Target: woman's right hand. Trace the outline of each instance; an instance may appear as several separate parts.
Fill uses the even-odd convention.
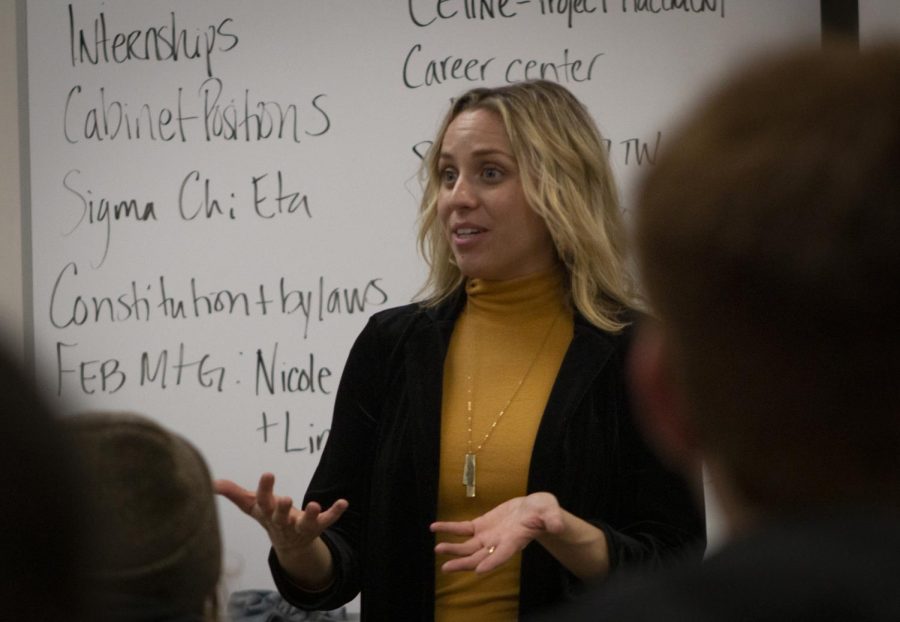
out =
[[[246,514],[254,518],[266,531],[281,565],[296,580],[312,589],[328,583],[332,574],[332,562],[330,553],[319,537],[324,530],[337,521],[350,504],[344,499],[339,499],[324,512],[317,502],[309,502],[303,511],[294,507],[291,497],[274,495],[275,476],[265,472],[260,478],[256,492],[250,491],[229,480],[215,480],[214,485],[216,493],[227,498]]]

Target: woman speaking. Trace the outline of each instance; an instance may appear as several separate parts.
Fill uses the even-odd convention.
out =
[[[272,541],[270,564],[278,589],[288,601],[305,609],[334,609],[361,593],[363,620],[511,620],[564,600],[582,584],[632,566],[657,564],[666,557],[703,543],[704,525],[685,483],[659,463],[642,440],[630,413],[624,370],[634,306],[617,192],[600,136],[587,110],[565,89],[551,82],[535,81],[467,92],[454,101],[424,162],[419,241],[431,271],[418,303],[375,313],[352,347],[338,390],[329,440],[300,509],[287,497],[274,495],[274,475],[263,474],[255,493],[226,480],[217,483],[218,490],[262,524]]]

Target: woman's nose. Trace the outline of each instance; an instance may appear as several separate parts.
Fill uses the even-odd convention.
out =
[[[452,207],[457,208],[471,209],[477,205],[477,196],[474,188],[470,182],[466,177],[461,175],[457,179],[451,191],[450,198],[450,203]]]

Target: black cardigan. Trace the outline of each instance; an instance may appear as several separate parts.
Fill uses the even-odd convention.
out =
[[[303,503],[314,500],[326,507],[341,497],[350,501],[344,516],[322,536],[334,556],[336,578],[329,590],[313,593],[303,591],[289,581],[272,552],[269,561],[277,587],[285,599],[303,609],[336,609],[362,592],[362,619],[433,620],[434,603],[435,539],[428,526],[436,519],[438,489],[443,365],[455,321],[466,300],[463,291],[437,308],[424,309],[412,304],[374,314],[352,348],[339,385],[329,439]],[[608,539],[611,570],[634,565],[656,565],[671,554],[703,549],[705,521],[683,481],[661,465],[644,444],[631,418],[624,378],[624,360],[631,332],[612,335],[599,330],[576,313],[573,339],[566,353],[539,426],[528,475],[527,492],[546,491],[553,493],[565,509],[601,528]],[[520,617],[569,598],[581,583],[536,542],[523,550],[520,581]]]

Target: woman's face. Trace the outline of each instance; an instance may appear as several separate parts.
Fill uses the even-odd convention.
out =
[[[556,254],[552,239],[541,217],[528,207],[522,187],[518,165],[513,155],[504,125],[498,114],[484,109],[473,109],[459,114],[447,128],[441,147],[438,166],[440,187],[437,203],[437,211],[456,261],[464,276],[492,280],[506,280],[549,269],[556,262]]]

